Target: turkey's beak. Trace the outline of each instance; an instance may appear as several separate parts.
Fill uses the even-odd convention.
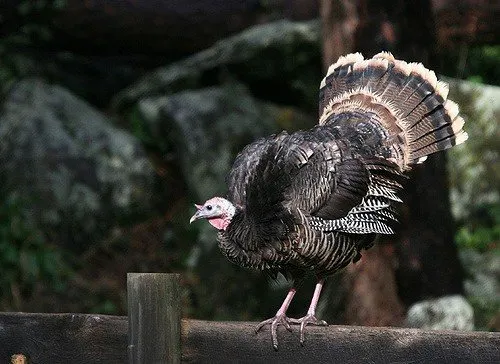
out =
[[[195,204],[195,206],[197,209],[196,213],[190,218],[190,224],[195,221],[199,219],[200,219],[204,218],[203,214],[203,210],[201,208],[204,206]]]

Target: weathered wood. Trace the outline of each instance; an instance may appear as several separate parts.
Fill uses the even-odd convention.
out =
[[[9,363],[13,355],[22,354],[26,356],[29,363],[70,363],[75,364],[94,363],[98,364],[119,363],[127,363],[127,318],[114,316],[85,314],[52,314],[30,313],[0,313],[0,363]]]
[[[128,308],[129,325],[128,334],[128,354],[130,363],[179,363],[181,355],[180,341],[181,337],[181,324],[180,275],[176,274],[152,273],[127,273]]]
[[[183,322],[183,361],[201,363],[223,363],[227,362],[250,363],[268,362],[277,363],[447,363],[500,363],[500,333],[425,331],[414,329],[381,328],[349,326],[308,327],[304,346],[300,345],[298,328],[294,327],[291,333],[280,327],[278,335],[280,346],[278,351],[273,351],[269,331],[254,334],[255,323],[217,322],[191,321]]]
[[[212,322],[192,320],[182,320],[182,362],[202,363],[206,362],[221,363],[229,362],[248,363],[271,362],[280,363],[301,362],[358,363],[362,362],[377,363],[500,363],[500,334],[483,332],[426,331],[414,329],[361,327],[349,326],[308,327],[304,346],[300,346],[298,328],[294,326],[291,333],[280,327],[278,331],[280,346],[278,351],[273,351],[268,330],[253,334],[256,323],[240,322]],[[74,364],[101,363],[125,363],[127,359],[127,318],[101,315],[0,313],[0,363],[8,363],[13,354],[25,354],[32,363],[70,363]]]

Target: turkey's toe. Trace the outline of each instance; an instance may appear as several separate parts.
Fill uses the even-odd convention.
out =
[[[285,315],[278,315],[274,317],[263,321],[256,326],[255,333],[256,333],[263,327],[268,324],[270,324],[271,332],[272,343],[275,350],[279,349],[278,348],[277,329],[278,325],[282,325],[289,331],[291,331],[290,323],[292,319],[289,318]]]
[[[300,340],[301,344],[304,344],[305,340],[305,327],[308,325],[322,326],[326,326],[328,325],[326,321],[316,318],[315,315],[311,314],[307,314],[307,315],[299,319],[289,319],[289,322],[293,324],[300,324]]]

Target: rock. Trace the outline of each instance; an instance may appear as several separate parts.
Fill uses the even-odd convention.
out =
[[[468,296],[482,297],[486,297],[488,300],[500,302],[500,255],[493,250],[488,252],[480,253],[472,249],[462,249],[460,252],[460,257],[467,273],[467,278],[464,283],[465,291]]]
[[[407,326],[412,327],[425,329],[446,330],[458,330],[469,331],[474,330],[474,315],[473,308],[463,296],[457,295],[445,296],[440,298],[422,301],[415,304],[410,307],[407,314]]]
[[[226,193],[225,179],[236,155],[248,143],[260,137],[275,133],[285,128],[289,130],[313,125],[313,119],[303,115],[297,111],[290,108],[282,108],[261,102],[252,97],[242,85],[234,84],[221,87],[213,87],[197,90],[180,92],[173,95],[142,99],[139,103],[138,110],[150,133],[149,137],[158,145],[165,140],[170,140],[175,160],[180,160],[182,171],[190,190],[201,199],[213,195]]]
[[[480,329],[494,329],[498,323],[498,317],[500,317],[500,255],[496,250],[491,250],[481,253],[473,249],[462,249],[460,252],[460,257],[466,272],[466,279],[464,283],[465,292],[468,299],[474,307],[476,319],[476,326]]]
[[[146,76],[119,94],[114,101],[115,108],[120,109],[134,104],[140,99],[153,95],[172,94],[183,90],[217,85],[226,80],[236,79],[248,85],[253,94],[263,99],[282,104],[317,109],[317,92],[322,75],[320,41],[321,36],[319,20],[306,22],[297,22],[281,21],[252,27],[236,35],[218,42],[211,47],[182,61],[160,68]]]
[[[97,108],[103,108],[108,107],[111,99],[120,91],[143,75],[145,68],[152,69],[160,65],[159,61],[151,57],[126,54],[120,57],[116,56],[89,56],[56,50],[44,51],[42,46],[11,43],[5,40],[5,47],[0,52],[0,94],[3,98],[8,92],[11,86],[22,79],[33,78],[41,78],[63,86],[74,94],[90,103]]]
[[[500,137],[500,106],[498,102],[500,98],[500,87],[479,84],[467,81],[452,79],[445,79],[450,85],[449,97],[460,105],[460,109],[466,121],[465,129],[469,135],[467,142],[451,149],[448,154],[450,158],[450,165],[454,167],[448,169],[450,177],[452,211],[455,217],[464,220],[469,220],[480,211],[484,205],[498,205],[500,201],[500,170],[498,160],[500,153],[499,143]]]
[[[154,173],[143,148],[129,133],[113,126],[108,118],[61,87],[28,78],[15,84],[5,99],[0,116],[0,138],[2,142],[0,152],[2,183],[0,187],[2,194],[19,193],[27,203],[31,218],[47,232],[51,241],[83,248],[107,235],[110,229],[121,221],[147,212],[150,206]]]

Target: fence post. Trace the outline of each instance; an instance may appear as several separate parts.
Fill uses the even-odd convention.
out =
[[[176,274],[154,273],[127,273],[128,309],[128,351],[129,363],[133,364],[154,363],[180,363],[181,355],[181,331],[180,276]]]

